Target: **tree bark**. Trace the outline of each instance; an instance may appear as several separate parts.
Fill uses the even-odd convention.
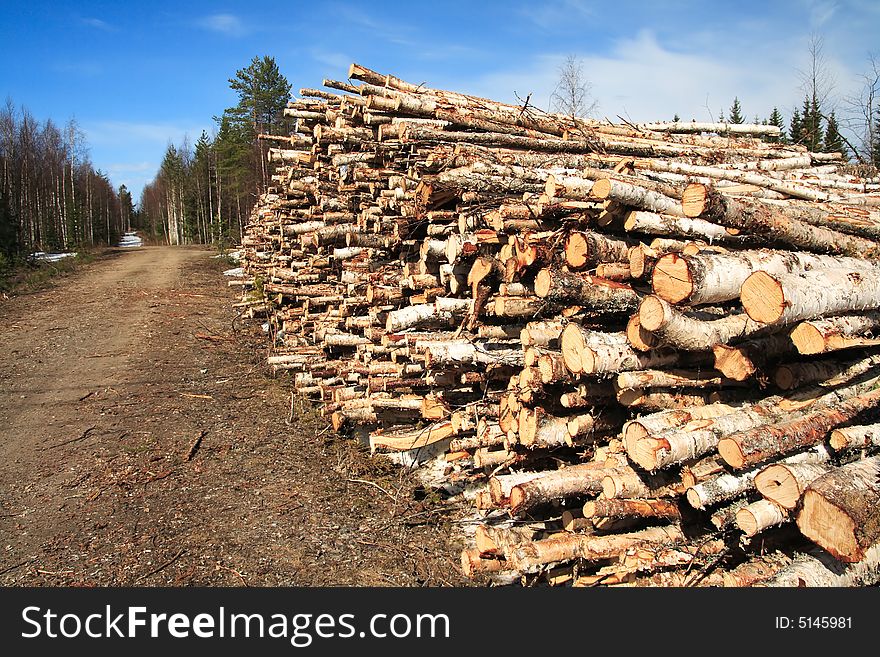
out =
[[[875,389],[842,402],[833,407],[819,409],[791,419],[731,434],[719,440],[717,448],[720,455],[732,468],[741,469],[792,451],[820,443],[825,437],[829,430],[852,419],[858,414],[880,403],[880,389]]]
[[[880,542],[867,549],[864,558],[857,563],[846,565],[825,552],[817,551],[813,554],[800,554],[787,566],[760,585],[771,587],[820,587],[824,588],[835,587],[867,587],[876,585],[880,580]]]
[[[754,501],[736,512],[735,521],[737,525],[747,537],[753,537],[768,528],[782,524],[789,520],[789,512],[777,504],[767,499]]]
[[[745,313],[731,314],[715,319],[702,320],[682,314],[659,296],[650,295],[642,299],[638,312],[641,327],[655,335],[658,344],[688,351],[700,351],[709,350],[720,344],[726,344],[749,338],[767,329],[765,325],[754,321]]]
[[[561,269],[546,268],[539,271],[535,281],[535,292],[540,298],[559,303],[574,303],[584,307],[597,309],[606,313],[621,312],[633,312],[637,307],[641,297],[628,285],[592,276],[565,271]]]
[[[714,223],[764,236],[768,239],[785,243],[801,249],[848,256],[876,258],[880,253],[880,243],[825,228],[815,226],[774,211],[767,206],[756,202],[747,202],[743,199],[733,199],[705,186],[695,183],[688,186],[683,194],[682,205],[686,208],[685,216],[694,217],[698,216]]]

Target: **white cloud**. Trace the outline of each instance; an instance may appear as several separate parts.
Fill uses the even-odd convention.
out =
[[[593,12],[592,8],[586,0],[563,0],[559,2],[530,2],[517,8],[518,13],[540,28],[545,29],[558,29],[591,16]]]
[[[223,13],[206,16],[198,20],[197,24],[204,29],[222,34],[227,36],[238,37],[243,36],[249,32],[249,30],[240,18],[232,14],[227,14]]]
[[[186,136],[198,135],[205,126],[192,124],[188,125],[169,123],[133,122],[123,121],[98,121],[83,124],[83,129],[87,136],[88,142],[93,145],[113,145],[137,143],[141,144],[145,143],[156,144],[179,143]]]
[[[806,49],[783,41],[763,45],[741,44],[738,57],[730,57],[731,42],[726,43],[725,52],[702,49],[698,52],[682,52],[662,44],[651,30],[644,30],[632,37],[619,39],[607,54],[580,54],[585,79],[591,84],[591,95],[600,102],[594,116],[617,121],[619,116],[631,121],[670,120],[676,113],[686,120],[717,120],[719,113],[728,111],[735,96],[739,98],[747,120],[768,116],[775,105],[789,118],[792,108],[799,106],[802,96],[796,71],[805,65]],[[513,103],[531,93],[531,103],[543,109],[549,109],[551,96],[559,76],[559,67],[568,53],[546,53],[535,58],[531,66],[499,71],[470,81],[467,92]],[[830,60],[829,64],[837,80],[852,78],[842,61]],[[844,93],[842,84],[836,92]]]
[[[116,31],[116,28],[110,24],[100,19],[92,17],[88,17],[80,19],[83,24],[100,30],[109,32]]]
[[[310,58],[334,71],[329,77],[337,76],[337,79],[344,79],[348,74],[348,70],[351,63],[355,60],[349,55],[342,52],[334,51],[327,51],[317,48],[313,48],[309,50]]]
[[[132,163],[118,162],[107,165],[106,170],[110,174],[133,173],[155,172],[159,166],[154,162],[143,161]]]

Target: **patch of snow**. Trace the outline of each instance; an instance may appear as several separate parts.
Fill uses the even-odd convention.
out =
[[[77,255],[75,252],[55,253],[36,252],[31,255],[31,259],[38,262],[56,262],[68,257],[73,257]]]
[[[119,247],[126,248],[134,248],[143,246],[143,239],[135,232],[131,231],[123,234],[118,244]]]
[[[219,254],[212,257],[216,258],[227,257],[235,262],[239,262],[241,258],[241,253],[240,249],[235,251],[229,251],[224,254]]]

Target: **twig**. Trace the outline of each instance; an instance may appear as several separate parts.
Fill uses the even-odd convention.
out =
[[[50,446],[48,449],[52,449],[85,439],[97,428],[93,425],[84,431],[79,437],[75,438]]]
[[[198,450],[201,444],[202,440],[205,436],[207,434],[207,430],[202,430],[193,442],[190,447],[185,459],[187,461],[191,461],[194,456]]]
[[[360,483],[372,486],[376,488],[384,493],[389,496],[392,500],[396,502],[397,498],[384,488],[374,482],[367,480],[352,478],[348,478],[347,481],[352,482]]]
[[[137,578],[134,582],[135,585],[142,580],[152,576],[163,570],[172,564],[183,555],[186,551],[185,549],[181,548],[173,557],[158,567],[151,571]]]
[[[29,564],[35,560],[32,558],[23,561],[19,563],[9,566],[0,571],[0,575],[7,573],[20,567]]]
[[[231,572],[237,576],[241,581],[244,588],[249,586],[247,582],[243,576],[240,572],[230,567],[223,566],[217,563],[217,568],[227,570]]]

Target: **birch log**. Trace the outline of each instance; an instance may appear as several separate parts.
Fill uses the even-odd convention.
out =
[[[804,493],[802,509],[797,517],[797,523],[802,533],[840,560],[849,563],[862,561],[871,547],[880,540],[880,457],[872,457],[836,468],[812,482]]]
[[[788,324],[820,316],[868,310],[880,307],[880,272],[848,269],[829,269],[790,274],[771,275],[763,271],[758,271],[750,275],[743,284],[741,294],[744,309],[754,321],[777,325]]]

